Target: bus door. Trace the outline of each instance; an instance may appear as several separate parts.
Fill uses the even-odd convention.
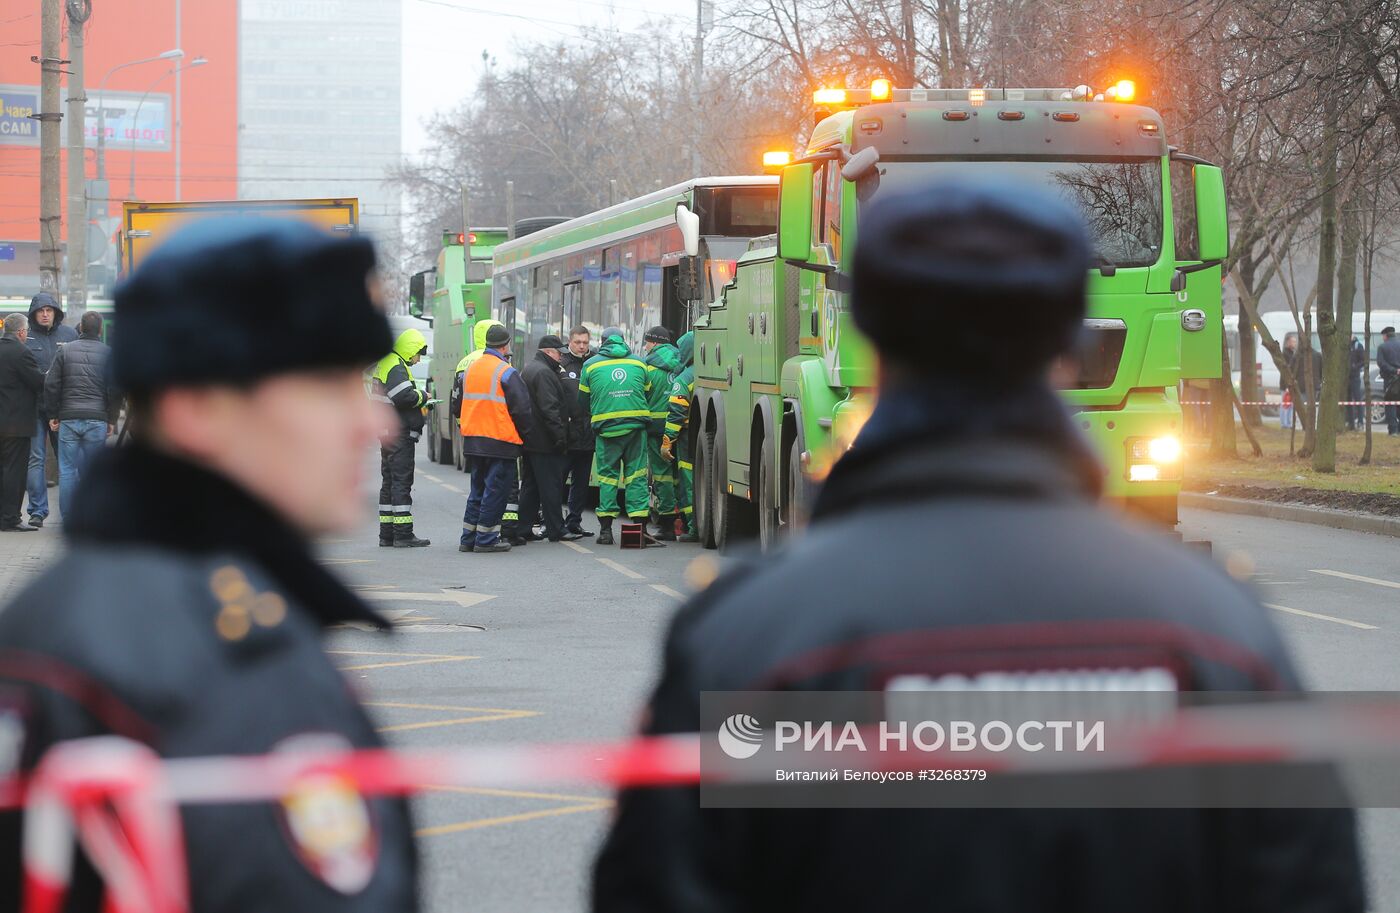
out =
[[[582,322],[582,283],[577,280],[563,284],[562,314],[558,335],[567,342],[569,331]]]

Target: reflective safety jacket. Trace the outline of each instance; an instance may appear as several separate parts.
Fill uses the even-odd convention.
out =
[[[401,333],[395,343],[392,351],[378,362],[372,372],[370,388],[370,397],[392,404],[399,416],[402,430],[407,431],[411,440],[417,440],[424,425],[423,407],[427,401],[426,393],[418,389],[410,373],[408,361],[426,348],[426,340],[420,331],[410,328]]]
[[[648,395],[649,407],[651,411],[648,433],[658,436],[662,434],[667,415],[668,399],[672,377],[681,369],[682,365],[677,348],[669,343],[656,345],[645,357],[651,388]]]
[[[664,428],[664,435],[676,439],[688,420],[691,399],[694,389],[693,346],[693,333],[687,332],[680,337],[677,344],[679,358],[685,366],[672,379],[668,387],[668,405]]]
[[[521,375],[497,349],[489,349],[465,371],[460,419],[464,454],[501,458],[514,458],[521,455],[524,438],[530,434],[533,417],[528,390]]]
[[[485,337],[491,325],[503,325],[498,320],[484,319],[475,324],[473,330],[473,348],[460,360],[455,369],[453,384],[449,399],[450,414],[460,417],[462,404],[461,395],[465,371],[484,354],[486,347]]]
[[[606,437],[620,436],[632,431],[646,428],[651,418],[649,370],[644,362],[632,356],[625,343],[615,336],[605,341],[598,354],[586,361],[579,385],[579,401],[591,417],[591,425],[596,434]]]

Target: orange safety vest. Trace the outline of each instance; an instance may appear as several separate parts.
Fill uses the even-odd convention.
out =
[[[464,376],[460,428],[464,436],[483,437],[519,445],[523,443],[508,409],[502,385],[502,377],[511,366],[502,358],[484,356],[475,360],[468,368]]]

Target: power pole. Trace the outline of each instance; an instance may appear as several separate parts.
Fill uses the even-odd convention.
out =
[[[461,184],[460,189],[460,200],[463,225],[464,269],[464,275],[467,281],[471,281],[470,273],[471,257],[471,233],[468,200],[468,189],[466,184]]]
[[[61,31],[60,0],[42,0],[41,23],[41,55],[30,59],[41,65],[40,161],[40,289],[59,297],[59,259],[61,228],[60,147],[60,75],[65,61],[60,56]]]
[[[691,135],[691,167],[692,177],[700,178],[702,167],[701,150],[703,95],[702,85],[703,75],[703,51],[707,12],[712,16],[712,4],[707,0],[697,0],[696,31],[694,45],[693,78],[693,90],[694,102],[692,112]]]
[[[514,181],[507,181],[505,187],[505,202],[508,240],[516,238],[515,225]]]
[[[67,0],[66,8],[69,36],[69,53],[72,63],[68,83],[68,123],[67,148],[68,152],[67,259],[68,311],[76,318],[86,307],[88,253],[87,248],[88,220],[85,169],[85,120],[86,102],[84,68],[84,28],[91,12],[90,0]]]

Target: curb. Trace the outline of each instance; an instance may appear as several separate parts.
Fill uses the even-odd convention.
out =
[[[1334,528],[1396,537],[1400,537],[1400,518],[1351,512],[1337,509],[1227,497],[1194,492],[1180,492],[1179,505],[1186,507],[1312,524]]]

